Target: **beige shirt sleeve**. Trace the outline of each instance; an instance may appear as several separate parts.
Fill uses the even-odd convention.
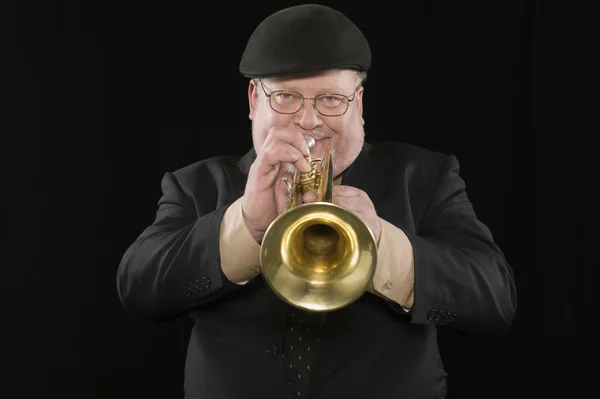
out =
[[[221,223],[220,232],[219,248],[221,261],[221,268],[226,277],[231,281],[238,284],[244,284],[261,272],[260,263],[260,246],[251,235],[243,219],[242,212],[242,203],[240,198],[229,206],[225,212]]]
[[[382,229],[377,251],[378,259],[376,270],[373,279],[373,283],[368,291],[397,303],[407,310],[412,308],[414,300],[414,255],[412,245],[403,231],[392,224],[380,218]]]

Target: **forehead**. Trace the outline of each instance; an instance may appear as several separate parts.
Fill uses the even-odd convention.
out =
[[[355,72],[350,70],[333,70],[309,75],[272,79],[263,79],[263,81],[269,89],[284,90],[292,90],[308,94],[314,93],[333,92],[348,93],[354,90],[357,82],[357,76]]]

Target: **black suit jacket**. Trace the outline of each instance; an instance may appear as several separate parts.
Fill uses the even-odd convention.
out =
[[[479,221],[467,196],[456,158],[408,145],[391,143],[367,144],[359,157],[344,174],[342,184],[354,186],[367,192],[381,217],[403,230],[413,243],[415,260],[415,303],[410,313],[384,298],[368,293],[349,307],[326,315],[312,372],[310,394],[312,398],[438,399],[446,396],[446,374],[437,345],[436,326],[444,325],[469,335],[488,336],[502,333],[511,325],[516,309],[516,298],[512,272],[486,226]],[[118,291],[124,307],[130,312],[154,320],[166,320],[187,314],[195,321],[189,345],[185,374],[185,399],[281,399],[294,397],[283,372],[281,352],[285,329],[284,303],[267,287],[260,275],[244,285],[233,284],[222,274],[219,258],[219,232],[222,215],[230,204],[243,195],[247,174],[256,153],[251,151],[242,158],[226,156],[204,160],[164,176],[156,219],[127,250],[118,271]]]

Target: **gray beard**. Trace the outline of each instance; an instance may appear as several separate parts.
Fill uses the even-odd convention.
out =
[[[363,148],[365,140],[365,132],[363,128],[360,140],[360,144],[354,154],[352,154],[349,158],[342,162],[340,162],[336,156],[335,149],[332,149],[331,156],[332,163],[334,174],[334,179],[338,177],[345,172],[346,169],[356,160]]]

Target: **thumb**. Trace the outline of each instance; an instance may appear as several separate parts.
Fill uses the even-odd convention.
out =
[[[316,199],[316,192],[313,190],[303,195],[303,202],[314,202]]]

